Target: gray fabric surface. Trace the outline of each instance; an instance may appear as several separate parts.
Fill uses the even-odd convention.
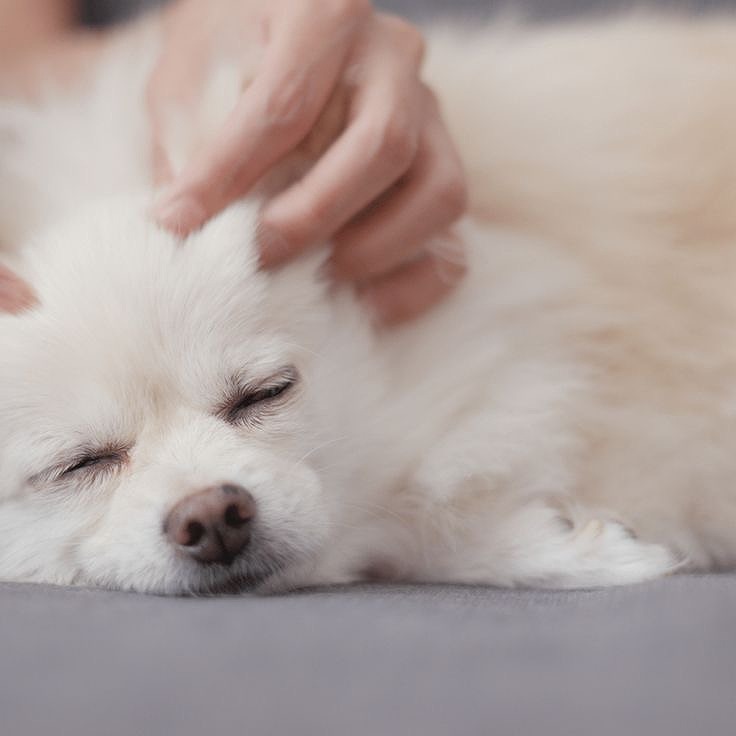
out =
[[[518,736],[733,736],[736,720],[736,576],[678,577],[649,585],[605,591],[568,593],[514,592],[462,587],[365,587],[310,592],[270,598],[171,599],[125,594],[0,584],[0,732],[5,736],[106,736],[236,734],[244,736],[344,736],[439,735]]]

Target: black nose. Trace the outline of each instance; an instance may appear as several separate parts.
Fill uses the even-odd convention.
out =
[[[255,503],[250,493],[239,486],[227,484],[210,488],[183,499],[169,513],[164,525],[164,531],[171,543],[179,550],[201,563],[217,563],[229,565],[248,544],[251,533],[251,522],[255,514]]]

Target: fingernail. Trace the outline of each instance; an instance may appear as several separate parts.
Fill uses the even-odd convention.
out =
[[[0,271],[0,312],[16,314],[32,308],[38,304],[37,298],[33,291],[24,282],[4,278]]]
[[[257,238],[259,250],[261,266],[266,269],[273,268],[289,260],[293,254],[293,249],[284,236],[277,231],[270,228],[264,227],[258,234]]]
[[[166,196],[154,207],[153,215],[157,222],[166,229],[178,235],[186,235],[202,226],[207,219],[206,212],[201,204],[192,197],[184,196],[172,198]]]

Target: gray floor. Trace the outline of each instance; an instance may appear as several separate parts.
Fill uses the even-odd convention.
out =
[[[110,593],[0,584],[0,732],[5,736],[106,736],[236,734],[243,736],[389,736],[393,735],[452,736],[733,736],[736,726],[736,576],[679,577],[649,585],[598,592],[562,593],[514,592],[462,587],[366,587],[319,591],[269,598],[171,599]]]

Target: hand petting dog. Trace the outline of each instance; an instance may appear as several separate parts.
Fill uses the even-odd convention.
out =
[[[171,99],[194,99],[193,87],[206,76],[218,25],[232,32],[257,30],[263,54],[255,80],[247,87],[220,133],[172,181],[165,162],[159,158],[158,174],[169,182],[154,212],[160,224],[186,235],[250,190],[262,176],[306,139],[335,93],[347,94],[347,126],[305,177],[272,200],[263,212],[261,254],[263,266],[270,269],[327,240],[333,244],[330,266],[335,280],[353,283],[382,323],[393,324],[418,316],[448,295],[464,273],[463,255],[449,228],[466,209],[466,187],[461,163],[443,123],[435,97],[420,77],[424,43],[421,33],[403,19],[376,12],[367,0],[220,0],[216,3],[182,0],[164,12],[164,48],[149,84],[149,106],[157,152],[163,151],[163,109]]]

